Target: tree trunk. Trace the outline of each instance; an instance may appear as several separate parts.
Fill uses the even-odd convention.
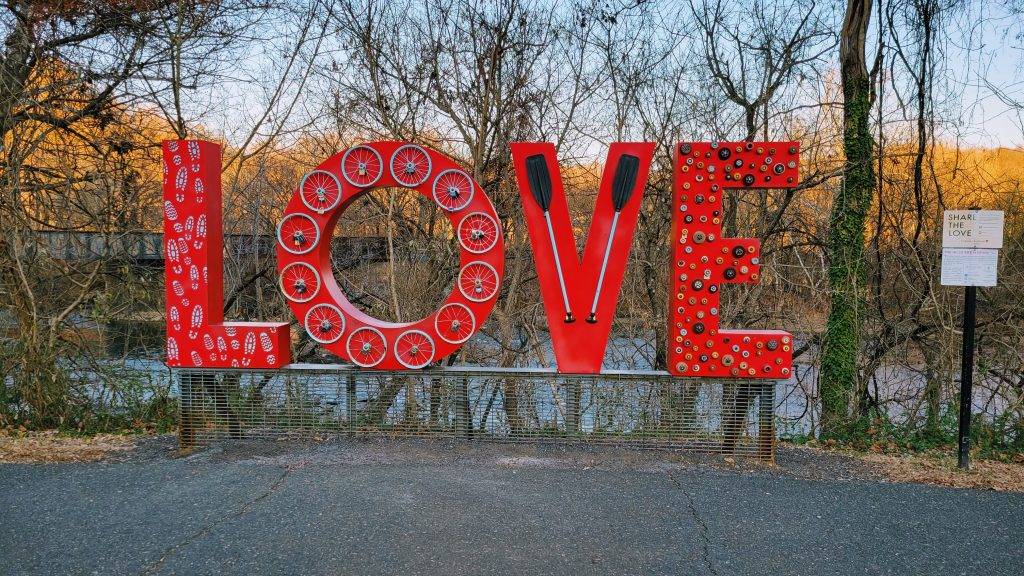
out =
[[[35,60],[32,56],[33,47],[35,43],[29,25],[20,19],[15,19],[15,26],[4,40],[5,49],[0,60],[0,137],[5,137],[14,125],[14,115],[13,111],[24,94]]]
[[[871,0],[849,0],[840,39],[840,61],[844,106],[844,149],[846,158],[843,182],[835,196],[830,219],[830,233],[828,247],[831,303],[822,355],[819,388],[822,404],[822,435],[827,436],[842,435],[850,423],[849,408],[852,396],[857,388],[860,324],[865,283],[864,250],[865,219],[872,200],[875,184],[872,157],[873,142],[869,125],[871,102],[870,80],[865,57],[866,38],[871,12]]]

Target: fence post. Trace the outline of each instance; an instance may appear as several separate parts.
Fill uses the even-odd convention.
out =
[[[469,390],[469,379],[464,377],[460,379],[458,387],[456,391],[456,433],[458,437],[471,438],[473,434],[472,416],[470,411]]]
[[[238,439],[242,437],[242,429],[240,416],[231,403],[239,399],[241,375],[236,372],[222,374],[219,384],[215,373],[207,373],[204,379],[207,384],[207,388],[213,391],[215,400],[215,407],[217,418],[227,427],[229,438]]]
[[[179,387],[179,425],[178,429],[179,447],[184,449],[195,447],[195,412],[194,408],[195,392],[195,385],[192,370],[179,370],[178,375]]]
[[[774,462],[775,458],[775,441],[774,410],[776,381],[763,381],[759,392],[758,443],[758,454],[760,459],[767,462]]]
[[[346,416],[348,428],[352,430],[356,428],[358,415],[357,404],[357,394],[355,374],[350,373],[346,375]]]
[[[565,378],[564,383],[564,387],[566,391],[566,436],[576,436],[579,431],[579,417],[581,394],[581,380],[570,376]]]

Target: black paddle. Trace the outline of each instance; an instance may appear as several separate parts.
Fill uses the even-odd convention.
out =
[[[570,323],[575,321],[568,298],[566,287],[549,212],[551,200],[551,180],[546,161],[543,155],[539,154],[527,157],[526,162],[527,176],[531,194],[542,210],[544,215],[551,245],[565,311],[565,322]]]
[[[618,220],[620,213],[633,194],[639,169],[639,158],[632,155],[622,155],[618,160],[612,186],[612,199],[615,212],[613,218],[595,293],[589,316],[586,320],[589,323],[597,323],[596,313],[611,249],[613,243]]]

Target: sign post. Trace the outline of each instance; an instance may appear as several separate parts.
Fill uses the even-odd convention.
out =
[[[997,277],[998,251],[1002,247],[1004,215],[1002,211],[972,209],[968,210],[949,210],[944,213],[941,285],[965,286],[963,325],[961,379],[958,436],[958,468],[969,469],[969,453],[970,425],[973,389],[974,337],[976,318],[976,286],[995,286]]]
[[[965,296],[962,337],[962,353],[960,399],[958,429],[958,467],[962,469],[969,469],[969,454],[970,426],[973,390],[974,336],[976,320],[976,286],[966,286],[965,291]]]

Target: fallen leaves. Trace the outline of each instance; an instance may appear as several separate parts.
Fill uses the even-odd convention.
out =
[[[960,470],[957,466],[956,459],[950,456],[930,453],[922,454],[896,455],[868,453],[860,456],[863,460],[877,464],[891,481],[933,484],[957,488],[989,489],[999,491],[1024,492],[1024,465],[990,460],[972,460],[969,470]]]
[[[879,477],[892,482],[929,484],[957,488],[988,489],[998,491],[1024,492],[1024,456],[1008,461],[972,458],[969,470],[960,470],[951,449],[947,451],[898,452],[896,447],[872,445],[865,451],[855,450],[834,442],[814,442],[799,448],[813,453],[841,455],[869,466],[878,473]]]
[[[115,453],[131,449],[135,446],[135,437],[111,434],[100,434],[89,437],[63,436],[55,430],[39,432],[22,432],[8,433],[0,432],[0,463],[41,463],[86,462],[98,460]]]

